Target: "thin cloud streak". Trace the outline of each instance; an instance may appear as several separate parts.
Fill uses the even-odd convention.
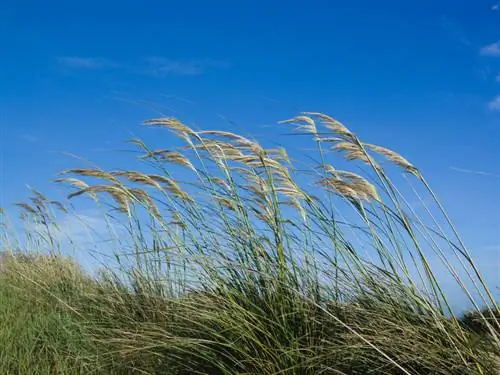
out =
[[[227,68],[230,64],[225,61],[218,61],[209,59],[195,60],[178,60],[160,57],[150,57],[145,59],[145,60],[149,66],[145,71],[146,74],[155,76],[178,75],[184,75],[188,76],[199,75],[205,73],[207,69],[216,68]]]
[[[106,58],[97,57],[66,56],[57,58],[58,65],[63,68],[74,70],[90,70],[94,71],[109,70],[114,70],[121,71],[133,74],[160,77],[164,77],[169,75],[190,76],[202,75],[211,69],[221,69],[230,67],[230,63],[224,60],[198,59],[182,60],[155,56],[151,57],[147,57],[132,63],[125,63]]]
[[[496,42],[485,46],[480,49],[480,54],[484,56],[500,56],[500,41],[498,41]]]
[[[19,137],[24,141],[30,143],[36,143],[40,142],[40,138],[35,135],[28,133],[24,133]]]
[[[500,111],[500,95],[498,95],[492,99],[487,105],[488,109],[491,111]]]
[[[472,174],[481,175],[485,176],[492,177],[500,178],[500,175],[489,172],[482,171],[478,170],[472,170],[463,168],[455,167],[451,166],[450,169],[458,172]]]
[[[59,65],[66,68],[75,69],[99,70],[106,69],[113,69],[122,68],[121,64],[115,61],[109,59],[98,57],[91,57],[69,56],[62,57],[58,57],[57,60]]]
[[[451,20],[447,17],[443,17],[441,20],[441,26],[450,36],[452,38],[466,46],[470,47],[473,45],[472,44],[467,36],[463,31],[455,22]]]

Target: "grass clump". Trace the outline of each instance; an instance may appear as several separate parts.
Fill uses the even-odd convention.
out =
[[[25,254],[10,255],[4,253],[0,267],[0,370],[4,374],[58,374],[89,373],[94,369],[91,358],[95,356],[92,341],[86,338],[77,316],[68,310],[68,306],[77,302],[82,289],[86,289],[89,282],[76,265],[68,260],[51,257],[30,256]]]
[[[182,140],[178,149],[152,149],[137,138],[131,142],[141,150],[142,170],[108,170],[81,168],[64,171],[57,182],[71,185],[70,199],[88,197],[105,210],[104,219],[115,247],[112,251],[116,264],[92,278],[62,257],[14,256],[0,272],[0,290],[7,303],[1,314],[17,322],[25,304],[35,305],[32,328],[5,325],[0,335],[28,335],[23,344],[2,348],[1,355],[10,360],[0,364],[0,371],[15,372],[28,368],[36,358],[42,358],[40,371],[63,373],[248,374],[496,374],[499,369],[499,307],[462,239],[419,169],[402,156],[385,147],[365,143],[345,125],[322,113],[305,113],[284,123],[310,136],[317,152],[316,164],[305,169],[294,167],[299,162],[282,148],[266,148],[257,142],[231,132],[214,130],[196,131],[177,119],[161,118],[146,122],[147,126],[165,128]],[[62,246],[53,207],[69,212],[37,192],[30,202],[19,205],[30,228],[26,241],[38,250],[56,254]],[[458,319],[440,280],[442,273],[450,275],[473,309],[474,319]],[[398,169],[413,180],[410,188],[400,185]],[[417,211],[409,202],[409,194],[416,194],[423,209]],[[43,351],[31,338],[36,336],[44,339]],[[11,237],[4,235],[6,246],[13,248]]]

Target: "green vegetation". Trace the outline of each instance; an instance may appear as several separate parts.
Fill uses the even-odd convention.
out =
[[[60,254],[77,241],[64,237],[60,217],[75,215],[68,205],[54,202],[36,190],[30,202],[19,204],[26,230],[23,237],[13,230],[10,218],[0,213],[4,254],[0,267],[0,374],[465,374],[498,374],[500,351],[500,309],[455,228],[419,170],[395,151],[363,142],[341,123],[323,114],[308,113],[286,122],[311,138],[318,154],[314,166],[289,156],[284,149],[269,149],[248,138],[224,131],[196,131],[176,119],[165,118],[148,121],[146,125],[171,131],[184,143],[176,149],[152,149],[138,139],[131,141],[141,151],[142,170],[105,171],[94,167],[63,171],[57,183],[71,185],[70,199],[91,199],[102,212],[108,242],[94,241],[98,251],[110,253],[97,276],[87,275],[78,265]],[[440,278],[451,277],[474,308],[462,319],[454,314]],[[403,170],[409,184],[396,182]],[[339,168],[352,167],[357,173]]]

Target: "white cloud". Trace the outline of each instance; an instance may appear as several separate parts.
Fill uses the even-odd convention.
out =
[[[500,11],[500,3],[498,3],[494,5],[490,8],[494,11]]]
[[[226,61],[216,61],[208,59],[196,60],[180,60],[158,57],[150,57],[145,60],[149,67],[144,71],[147,74],[162,76],[173,74],[174,75],[199,75],[205,73],[206,70],[212,68],[223,68],[229,65]]]
[[[490,110],[493,111],[500,111],[500,95],[498,95],[492,99],[487,105]]]
[[[48,228],[50,230],[52,239],[63,247],[68,248],[73,246],[78,247],[86,247],[87,245],[97,243],[110,234],[105,218],[96,210],[90,209],[85,210],[81,213],[69,213],[58,216],[55,222],[50,224]],[[47,226],[37,223],[33,223],[32,232],[46,235],[47,231]],[[67,246],[71,244],[72,246]]]
[[[109,59],[97,57],[91,57],[69,56],[61,57],[57,59],[59,64],[64,67],[74,69],[86,69],[90,70],[113,69],[119,68],[122,66],[117,62]]]
[[[500,56],[500,41],[493,43],[485,46],[480,49],[480,54],[486,56]]]
[[[90,210],[81,214],[69,214],[63,217],[57,225],[58,227],[58,235],[60,236],[60,240],[70,239],[77,245],[81,245],[86,243],[93,242],[96,238],[94,237],[101,237],[107,233],[107,224],[101,213]]]
[[[500,175],[498,174],[493,173],[479,170],[474,170],[458,167],[451,166],[450,169],[455,171],[464,173],[475,174],[484,176],[500,178]]]
[[[223,61],[207,59],[197,59],[185,60],[160,57],[149,57],[135,62],[125,63],[106,58],[98,57],[67,56],[58,58],[58,64],[66,69],[81,70],[108,70],[108,69],[125,71],[133,74],[157,76],[163,77],[169,75],[178,75],[191,76],[204,74],[209,69],[216,69],[225,68],[230,65],[227,61]]]
[[[498,75],[497,75],[495,79],[496,79],[497,82],[500,82],[500,74]]]

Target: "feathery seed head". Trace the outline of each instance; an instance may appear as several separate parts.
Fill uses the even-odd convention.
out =
[[[202,142],[198,144],[185,147],[190,149],[197,150],[195,149],[202,150],[208,152],[213,160],[217,162],[228,159],[232,159],[236,157],[242,156],[242,152],[236,147],[230,143],[216,140],[208,139],[204,138],[206,139],[202,139]]]
[[[164,117],[166,118],[161,118],[149,120],[145,121],[145,125],[152,126],[158,126],[165,127],[185,139],[189,135],[197,135],[194,131],[182,122],[175,118],[169,117]]]
[[[27,213],[34,215],[38,215],[38,212],[31,206],[29,204],[20,202],[21,203],[16,203],[15,205],[21,208]]]
[[[99,178],[107,180],[116,183],[117,181],[113,174],[97,169],[71,169],[61,172],[60,171],[60,175],[74,174],[87,177]]]
[[[87,194],[95,198],[97,193],[106,193],[110,195],[115,201],[118,205],[119,210],[126,213],[130,213],[128,201],[129,201],[129,195],[128,191],[121,186],[116,184],[114,185],[94,185],[77,191],[68,195],[68,199],[76,197],[83,194]]]
[[[187,226],[181,215],[179,211],[171,209],[170,211],[172,215],[172,220],[168,223],[171,225],[175,225],[180,227],[184,229],[188,227]]]
[[[329,116],[322,113],[314,112],[304,112],[304,115],[317,117],[320,118],[323,125],[334,133],[346,137],[351,138],[354,136],[349,129],[339,121]]]
[[[172,163],[186,167],[190,169],[195,170],[195,168],[188,158],[182,154],[178,152],[167,152],[169,153],[164,153],[161,157],[161,159]]]
[[[85,189],[89,187],[90,186],[83,181],[76,178],[59,178],[54,180],[57,183],[67,183],[74,187],[81,189]]]
[[[214,198],[218,203],[227,208],[233,211],[235,211],[235,205],[233,201],[229,199],[222,197],[214,197]]]
[[[161,187],[157,182],[147,175],[140,172],[132,171],[120,171],[118,172],[113,172],[112,174],[119,177],[123,177],[127,179],[132,182],[138,183],[151,186],[161,190]]]
[[[193,199],[184,191],[180,187],[175,180],[164,176],[153,174],[149,174],[148,177],[155,181],[163,184],[167,191],[168,191],[176,197],[184,201],[193,202]]]
[[[344,151],[346,154],[346,159],[351,161],[354,160],[358,160],[362,161],[371,166],[373,166],[377,169],[380,168],[373,159],[373,158],[368,155],[365,150],[358,145],[354,143],[350,142],[341,142],[332,147],[333,150],[340,151]]]
[[[294,118],[287,120],[281,121],[278,123],[285,124],[298,124],[298,126],[294,129],[298,130],[302,130],[312,134],[317,134],[317,129],[316,124],[312,118],[304,115],[300,115],[302,116],[297,116]]]
[[[155,217],[158,219],[162,219],[161,214],[159,210],[153,200],[144,190],[136,188],[129,188],[128,190],[131,194],[134,199],[138,201],[145,206],[148,211]]]
[[[350,200],[359,201],[362,199],[356,190],[347,182],[340,179],[332,178],[324,178],[319,181],[319,185],[323,186],[329,190],[336,193],[341,196],[346,198]]]
[[[327,177],[320,180],[319,184],[349,199],[370,201],[371,200],[380,201],[380,198],[374,185],[373,185],[364,178],[352,172],[339,170],[330,169],[331,177]]]
[[[384,156],[395,164],[401,167],[411,174],[418,175],[418,169],[414,166],[407,160],[403,157],[397,153],[389,149],[379,146],[371,144],[363,144],[371,150]]]
[[[225,131],[211,130],[206,131],[202,131],[197,133],[200,135],[214,135],[223,137],[228,138],[236,144],[232,147],[238,147],[251,150],[257,154],[262,151],[262,147],[257,143],[237,134]],[[217,142],[216,139],[212,141]]]
[[[217,177],[213,177],[209,179],[212,180],[210,181],[220,186],[222,186],[225,190],[229,191],[230,189],[230,187],[224,179]]]
[[[183,166],[195,170],[193,165],[186,156],[177,151],[173,151],[166,149],[161,149],[149,152],[141,158],[150,158],[157,157],[161,161],[169,162]]]
[[[57,201],[50,201],[49,203],[55,207],[60,211],[64,213],[68,213],[68,211],[64,205],[61,202]]]
[[[358,194],[366,200],[371,199],[376,201],[380,201],[380,198],[376,189],[374,185],[361,176],[352,172],[346,171],[336,171],[337,176],[350,184],[350,186],[358,192]]]

